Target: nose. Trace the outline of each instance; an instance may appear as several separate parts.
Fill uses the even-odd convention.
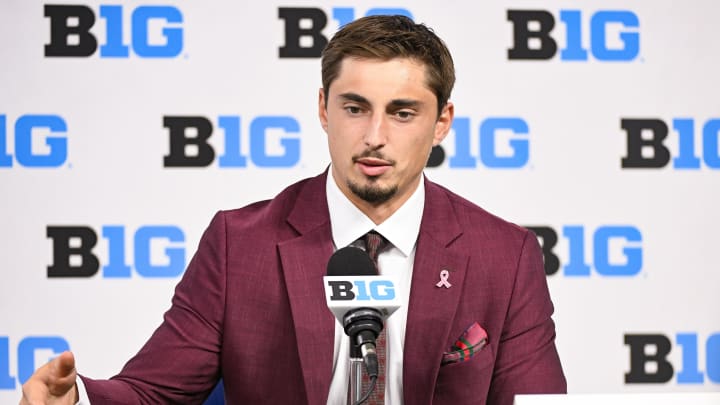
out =
[[[364,137],[364,141],[367,146],[372,149],[377,149],[383,146],[387,143],[389,127],[388,129],[389,123],[386,114],[382,113],[376,113],[372,115]]]

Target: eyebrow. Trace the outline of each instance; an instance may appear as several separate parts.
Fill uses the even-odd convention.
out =
[[[396,99],[391,101],[387,107],[388,110],[402,108],[418,107],[424,104],[420,101],[411,99]],[[370,105],[370,102],[364,97],[358,94],[349,92],[350,93],[344,93],[339,95],[339,97],[349,101],[351,101],[363,104]]]
[[[392,100],[388,108],[404,108],[417,107],[422,105],[423,103],[417,100],[407,99],[395,99],[397,100]]]
[[[370,104],[368,100],[364,97],[358,94],[354,93],[344,93],[339,95],[340,98],[350,101],[352,101],[363,104]]]

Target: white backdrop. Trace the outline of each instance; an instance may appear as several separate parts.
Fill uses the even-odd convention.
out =
[[[319,32],[311,19],[301,21],[301,27],[329,38],[338,27],[337,8],[350,8],[356,18],[375,8],[401,8],[432,27],[447,43],[455,58],[458,79],[453,97],[459,124],[442,146],[446,159],[426,175],[513,223],[550,229],[559,237],[551,252],[560,262],[547,278],[555,305],[559,351],[572,393],[720,391],[720,273],[717,260],[720,192],[719,103],[717,97],[720,82],[719,3],[712,1],[520,1],[472,2],[454,1],[254,2],[128,1],[121,4],[83,1],[82,16],[60,19],[56,13],[76,11],[50,2],[3,0],[0,6],[0,396],[0,403],[15,403],[25,372],[48,361],[65,344],[75,352],[80,372],[96,378],[110,377],[136,352],[160,322],[179,277],[179,261],[165,254],[178,249],[188,262],[205,227],[216,210],[236,207],[277,194],[285,185],[323,170],[330,160],[315,112],[321,65],[318,57],[286,58],[280,56],[290,21],[279,17],[279,8],[316,8],[327,16],[327,26]],[[164,167],[164,157],[170,153],[170,130],[163,125],[164,117],[204,116],[213,128],[209,142],[217,157],[204,167]],[[49,269],[61,256],[48,228],[88,227],[99,239],[91,252],[99,261],[99,271],[90,277],[49,277]],[[655,162],[655,168],[624,168],[620,161],[633,153],[621,119],[661,120],[669,129],[663,145],[644,147],[638,161]],[[529,39],[530,49],[548,49],[550,37],[559,50],[543,59],[509,59],[508,49],[524,47],[516,31],[539,31],[548,24],[535,21],[520,29],[508,16],[509,11],[535,11],[534,16],[549,16],[556,24],[546,39]],[[262,123],[264,117],[284,117],[299,127],[296,132],[276,128],[252,137],[252,123]],[[86,22],[88,9],[96,19],[89,31],[99,47],[87,53],[88,35],[63,35],[61,27]],[[228,138],[238,140],[244,167],[222,167]],[[656,382],[625,382],[633,354],[648,363],[634,372]],[[480,130],[496,122],[525,124],[528,131]],[[62,54],[81,48],[87,56],[49,56],[44,46],[54,43]],[[108,277],[107,265],[127,265],[130,277]],[[670,343],[668,348],[625,344],[626,338]],[[587,60],[574,60],[562,52],[565,48],[586,50]],[[73,237],[69,245],[87,250],[86,241]],[[306,36],[298,43],[307,53],[313,42]],[[111,49],[127,49],[127,56],[108,56]],[[78,255],[70,258],[70,269],[83,265]],[[643,131],[647,146],[658,133]],[[166,239],[171,231],[182,235],[180,242]],[[239,132],[227,131],[228,123],[239,122]],[[465,156],[468,167],[460,167],[457,156]],[[527,160],[516,152],[527,146]],[[51,24],[59,26],[60,34],[51,34]],[[495,167],[504,160],[514,168]],[[199,148],[187,147],[190,157]]]

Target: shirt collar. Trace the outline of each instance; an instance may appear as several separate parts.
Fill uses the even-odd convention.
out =
[[[409,256],[413,249],[418,237],[423,213],[425,200],[424,175],[421,177],[419,185],[410,197],[400,208],[381,224],[377,225],[353,204],[342,192],[337,185],[332,175],[331,169],[326,181],[326,193],[330,217],[333,240],[336,248],[344,247],[349,245],[369,231],[374,229],[382,235],[405,256]]]

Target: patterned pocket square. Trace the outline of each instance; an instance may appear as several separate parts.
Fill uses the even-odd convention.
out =
[[[450,363],[462,362],[468,360],[484,347],[487,343],[487,333],[476,321],[472,325],[465,330],[460,338],[455,342],[450,351],[443,354],[442,365]]]

